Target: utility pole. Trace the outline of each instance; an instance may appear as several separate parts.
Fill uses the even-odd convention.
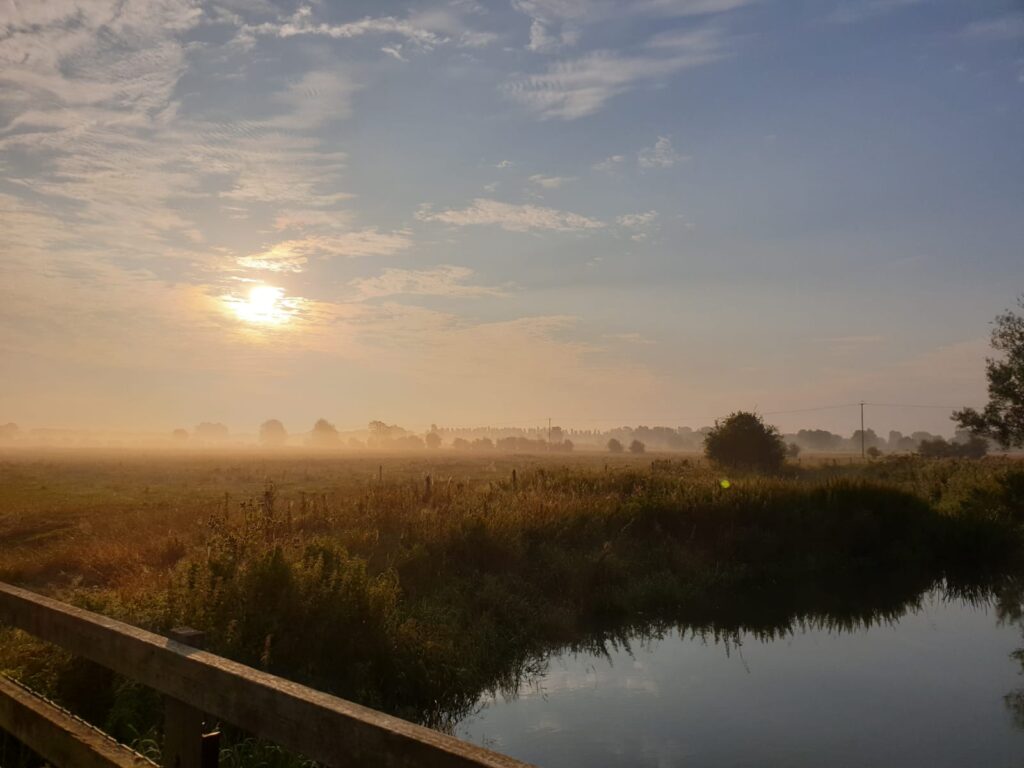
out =
[[[865,458],[865,440],[864,417],[864,407],[865,403],[861,400],[860,405],[861,431],[861,437],[862,459],[863,461]]]
[[[550,448],[551,440],[551,417],[548,417],[548,422],[547,441]]]

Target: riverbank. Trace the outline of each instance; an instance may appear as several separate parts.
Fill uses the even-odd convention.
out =
[[[840,620],[899,607],[939,581],[966,591],[990,584],[1017,568],[1024,500],[1024,467],[1012,461],[929,462],[905,458],[856,467],[791,468],[783,477],[725,476],[693,461],[664,458],[607,467],[510,456],[505,464],[468,462],[464,467],[373,467],[266,460],[209,465],[117,462],[98,466],[3,465],[0,576],[160,631],[181,623],[206,631],[210,650],[420,722],[447,728],[472,708],[482,691],[512,687],[543,652],[643,623],[683,620],[693,624],[773,628],[808,612]],[[151,738],[159,706],[152,696],[93,668],[7,637],[0,651],[0,667],[27,678],[126,740]]]

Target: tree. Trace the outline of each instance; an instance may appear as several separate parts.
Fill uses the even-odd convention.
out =
[[[963,458],[976,459],[980,459],[987,455],[989,447],[988,441],[984,438],[976,436],[972,436],[967,442],[957,444],[958,455]]]
[[[801,446],[795,443],[788,443],[786,446],[786,454],[788,458],[793,459],[798,459],[801,452]]]
[[[334,447],[340,444],[338,431],[335,426],[325,419],[321,418],[316,421],[310,435],[309,444],[319,447]]]
[[[276,419],[270,419],[261,424],[259,432],[259,440],[261,444],[270,447],[278,447],[282,446],[286,443],[288,435],[282,422]]]
[[[933,440],[923,440],[918,447],[918,454],[925,458],[956,458],[979,459],[985,456],[988,450],[988,442],[983,438],[975,436],[964,442],[956,443],[950,443],[939,436]]]
[[[634,439],[629,446],[629,452],[636,454],[643,454],[645,451],[645,444],[638,440]]]
[[[785,444],[776,427],[768,425],[755,413],[739,411],[732,414],[723,421],[717,421],[705,440],[705,453],[709,460],[724,467],[775,472],[783,466],[785,458]]]
[[[876,446],[872,445],[871,447],[867,448],[866,453],[867,457],[873,460],[879,459],[882,455],[882,451]]]
[[[10,422],[0,426],[0,440],[12,440],[18,437],[20,430],[17,424]]]
[[[801,429],[796,436],[797,442],[809,450],[820,452],[836,451],[840,448],[843,441],[842,437],[825,430],[805,430]]]
[[[1024,316],[1008,310],[995,318],[991,338],[991,348],[1002,354],[1001,358],[988,358],[986,362],[989,402],[981,412],[968,407],[953,413],[952,417],[959,425],[978,437],[987,437],[996,441],[1004,448],[1024,447]],[[1017,299],[1018,306],[1024,309],[1024,293]]]
[[[436,449],[440,447],[442,443],[442,439],[436,431],[431,431],[425,435],[425,442],[428,449]]]
[[[623,444],[619,440],[615,438],[610,438],[607,444],[607,448],[609,452],[614,453],[622,453],[624,450]]]
[[[180,443],[187,441],[189,436],[187,431],[182,428],[178,428],[172,431],[171,436],[173,440]]]

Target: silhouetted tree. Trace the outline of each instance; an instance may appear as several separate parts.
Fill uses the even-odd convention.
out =
[[[918,447],[918,454],[925,458],[956,458],[979,459],[985,456],[988,450],[988,442],[983,438],[975,436],[964,442],[958,443],[951,443],[940,437],[930,440],[923,440]]]
[[[725,467],[766,471],[776,471],[782,467],[785,457],[785,447],[783,439],[775,427],[764,424],[763,420],[755,413],[738,411],[732,414],[723,421],[716,421],[715,427],[708,434],[705,440],[705,454],[712,462]]]
[[[643,454],[645,451],[645,444],[638,440],[634,439],[629,446],[629,452],[636,454]]]
[[[177,442],[184,442],[188,440],[189,436],[188,432],[184,428],[179,428],[174,430],[171,434],[172,439]]]
[[[18,425],[12,422],[0,425],[0,440],[12,440],[17,438],[20,432]]]
[[[801,452],[801,448],[799,444],[793,443],[788,443],[786,446],[786,456],[791,459],[797,459]]]
[[[321,418],[316,421],[310,435],[309,441],[311,445],[319,447],[334,447],[340,445],[339,434],[335,426],[325,419]]]
[[[962,427],[970,430],[975,436],[992,438],[1005,448],[1024,447],[1024,316],[1009,310],[995,317],[991,340],[991,347],[1002,354],[1002,359],[988,358],[986,364],[988,383],[989,402],[981,412],[968,407],[954,413],[952,417]],[[1024,294],[1018,300],[1018,306],[1024,309]]]
[[[863,443],[865,447],[880,447],[886,443],[870,428],[863,432]],[[854,431],[850,439],[849,444],[853,449],[859,451],[862,444],[862,434],[860,429]]]
[[[624,450],[624,446],[619,440],[615,438],[610,438],[607,444],[607,448],[609,452],[614,453],[622,453]]]
[[[938,437],[933,440],[924,440],[919,444],[917,452],[921,456],[927,458],[946,458],[953,455],[953,446],[948,443],[945,439]]]
[[[452,442],[452,449],[462,450],[469,449],[470,445],[469,441],[465,439],[460,437],[456,437]]]
[[[876,446],[872,445],[872,446],[866,449],[866,453],[867,457],[874,460],[880,458],[882,455],[882,451]]]
[[[259,440],[262,445],[269,447],[278,447],[282,446],[286,443],[288,435],[286,430],[282,422],[276,419],[270,419],[261,424],[259,431]]]
[[[967,442],[957,444],[958,455],[964,458],[975,459],[980,459],[987,455],[989,447],[988,441],[984,438],[976,436],[972,436]]]
[[[838,450],[841,446],[843,441],[842,437],[826,430],[801,430],[797,433],[796,438],[797,442],[803,447],[809,450],[823,452]]]
[[[425,439],[426,446],[431,449],[436,449],[440,447],[442,443],[442,439],[436,431],[432,431],[426,434]]]

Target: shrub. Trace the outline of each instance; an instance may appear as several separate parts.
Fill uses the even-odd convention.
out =
[[[638,440],[634,440],[630,443],[629,450],[630,452],[636,454],[641,454],[645,452],[645,444]]]
[[[724,467],[773,472],[783,467],[786,451],[784,442],[776,427],[765,424],[758,414],[740,411],[732,414],[723,421],[717,421],[705,439],[705,455],[714,463]]]
[[[618,439],[612,438],[607,442],[607,448],[609,452],[614,453],[622,453],[624,450],[624,446]]]

